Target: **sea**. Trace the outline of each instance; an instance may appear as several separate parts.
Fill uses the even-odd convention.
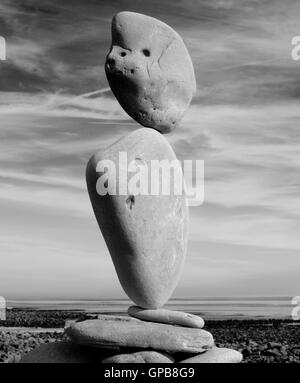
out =
[[[199,315],[206,319],[216,320],[235,319],[295,319],[295,314],[300,315],[300,297],[294,297],[286,296],[284,297],[213,297],[189,299],[172,299],[163,307],[172,310],[176,310],[183,311]],[[7,307],[12,308],[40,310],[63,310],[76,311],[90,313],[104,313],[125,314],[129,306],[133,304],[131,301],[124,299],[108,299],[106,300],[11,300],[7,302]]]

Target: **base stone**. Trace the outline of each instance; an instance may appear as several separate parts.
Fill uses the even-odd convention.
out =
[[[134,318],[109,315],[103,315],[101,319],[92,320],[88,320],[71,324],[65,331],[65,332],[72,342],[80,345],[98,347],[108,346],[127,347],[137,348],[147,350],[147,349],[170,352],[200,353],[214,347],[214,342],[213,337],[209,332],[202,329],[182,327],[159,323],[147,322]]]
[[[100,363],[105,358],[110,357],[119,353],[119,349],[100,348],[86,347],[77,345],[70,342],[53,342],[55,343],[43,344],[27,354],[23,355],[19,363],[88,363]]]
[[[174,363],[174,358],[168,354],[155,351],[149,351],[151,350],[147,351],[141,351],[129,354],[124,354],[116,355],[106,358],[101,362],[103,363]]]
[[[242,361],[243,357],[241,353],[237,351],[232,349],[224,348],[213,347],[213,348],[205,352],[183,360],[179,363],[239,363]]]

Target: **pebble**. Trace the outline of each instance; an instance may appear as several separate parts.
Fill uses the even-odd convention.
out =
[[[171,353],[175,352],[198,353],[213,347],[214,343],[212,335],[207,331],[200,329],[182,327],[156,323],[146,322],[134,319],[130,320],[122,320],[118,317],[110,316],[104,320],[99,319],[95,320],[87,320],[82,322],[74,323],[66,329],[66,333],[73,342],[82,345],[97,347],[109,346],[128,347],[166,351]]]
[[[145,309],[135,306],[131,306],[128,310],[128,314],[139,319],[146,321],[163,323],[176,325],[185,327],[198,328],[204,328],[204,321],[201,317],[187,313],[183,312],[163,309]]]
[[[169,355],[165,353],[161,353],[156,351],[139,351],[141,352],[137,352],[129,354],[124,354],[116,355],[106,358],[101,362],[103,363],[174,363],[174,358],[173,358]]]
[[[225,348],[220,348],[214,347],[201,354],[192,357],[181,361],[180,363],[239,363],[242,361],[243,357],[241,353],[237,351],[231,349]]]
[[[176,195],[174,185],[174,172],[170,171],[170,177],[161,175],[157,182],[150,182],[148,177],[142,179],[142,190],[137,189],[132,186],[132,177],[143,175],[146,170],[152,176],[155,172],[151,171],[152,160],[163,161],[176,161],[176,156],[172,148],[163,135],[152,129],[142,128],[133,132],[105,150],[97,152],[89,161],[86,174],[88,189],[95,215],[109,250],[122,287],[135,304],[144,308],[157,308],[163,306],[171,296],[179,280],[184,263],[187,249],[188,219],[188,209],[186,197],[183,190],[182,195]],[[120,153],[127,158],[127,164],[134,166],[137,171],[128,174],[124,159],[120,161],[125,168],[120,177],[119,159]],[[110,160],[116,167],[116,171],[101,171],[99,164],[101,160]],[[162,178],[170,185],[170,189],[161,193],[162,183]],[[155,195],[153,188],[155,184],[159,186]],[[110,193],[105,194],[106,186]],[[182,175],[180,166],[177,171]],[[144,179],[148,190],[143,189],[145,185]]]
[[[178,33],[168,25],[159,20],[142,14],[131,12],[120,12],[112,19],[112,45],[106,60],[105,68],[108,81],[115,96],[125,111],[134,119],[143,126],[154,128],[162,133],[167,133],[174,129],[183,116],[191,101],[196,89],[196,81],[192,61],[185,45]]]
[[[42,344],[32,351],[22,356],[19,363],[85,363],[99,363],[103,359],[119,352],[119,349],[96,348],[84,347],[68,342],[62,342],[57,342],[46,344]]]

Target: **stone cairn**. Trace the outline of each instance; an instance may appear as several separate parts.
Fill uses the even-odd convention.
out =
[[[171,27],[156,19],[138,13],[120,12],[112,19],[112,46],[105,63],[106,74],[112,91],[123,108],[132,118],[145,127],[134,131],[108,148],[93,155],[88,164],[86,175],[89,194],[95,215],[109,250],[121,284],[124,290],[136,305],[128,308],[128,316],[100,315],[93,319],[71,323],[65,330],[70,342],[63,347],[81,347],[79,353],[82,361],[84,353],[88,361],[91,348],[102,350],[102,363],[206,363],[219,362],[233,363],[242,361],[242,355],[234,350],[215,347],[213,336],[203,329],[204,320],[196,315],[160,308],[168,301],[178,282],[183,266],[187,249],[188,207],[185,195],[154,195],[114,194],[99,195],[96,185],[101,175],[96,165],[102,160],[111,160],[117,165],[121,151],[126,153],[128,163],[133,161],[137,168],[149,165],[151,160],[175,160],[176,156],[171,146],[162,134],[174,130],[190,103],[196,88],[195,76],[191,59],[182,39]],[[116,179],[106,179],[109,184],[120,184],[120,173],[117,168]]]

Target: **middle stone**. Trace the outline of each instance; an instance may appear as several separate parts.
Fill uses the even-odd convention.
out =
[[[113,260],[120,282],[128,296],[140,307],[149,308],[155,308],[160,307],[166,303],[177,285],[184,262],[187,248],[188,216],[188,210],[181,167],[172,148],[168,142],[161,134],[154,130],[142,128],[121,139],[110,147],[93,155],[88,164],[86,173],[88,190],[95,215]]]

